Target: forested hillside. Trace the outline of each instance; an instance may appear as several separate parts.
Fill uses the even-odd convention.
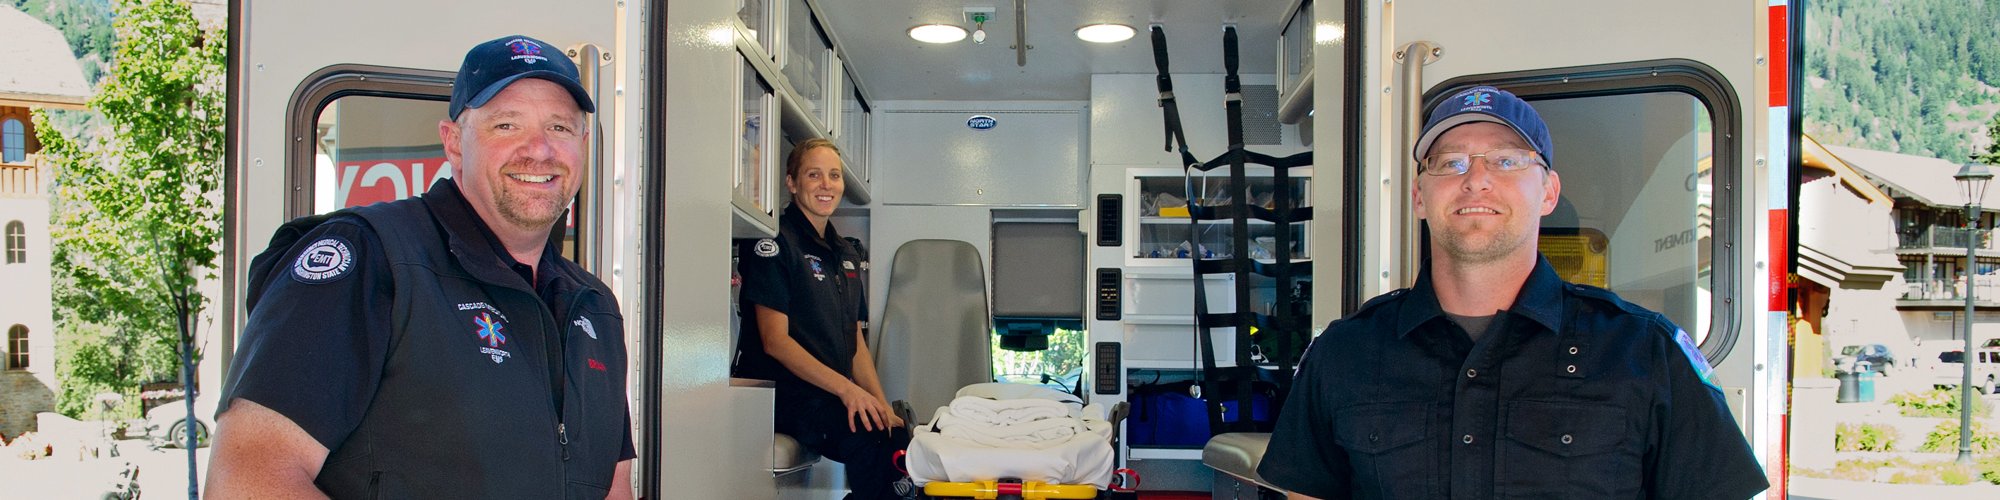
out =
[[[1985,134],[2000,106],[2000,33],[2000,0],[1808,0],[1807,5],[1804,66],[1805,132],[1826,143],[1926,156],[1962,162],[1988,142]]]

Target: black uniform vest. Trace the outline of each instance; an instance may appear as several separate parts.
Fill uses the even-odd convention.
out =
[[[352,209],[377,233],[390,264],[395,294],[391,345],[378,390],[357,429],[329,455],[315,484],[334,498],[604,498],[626,439],[625,368],[622,321],[613,296],[602,284],[565,259],[538,272],[558,273],[552,286],[561,311],[550,311],[535,291],[501,261],[475,227],[450,227],[441,221],[476,217],[462,201],[411,199]]]

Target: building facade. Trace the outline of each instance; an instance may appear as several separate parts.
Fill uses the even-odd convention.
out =
[[[2000,189],[1989,188],[1980,204],[1985,207],[1974,230],[1966,227],[1966,201],[1954,176],[1963,165],[1940,159],[1829,145],[1823,149],[1838,163],[1851,167],[1891,200],[1886,215],[1850,213],[1833,216],[1821,231],[1826,246],[1868,246],[1873,254],[1894,256],[1897,275],[1873,293],[1834,293],[1822,323],[1834,347],[1879,342],[1893,349],[1898,359],[1919,368],[1936,361],[1939,352],[1961,349],[1966,329],[1965,306],[1967,293],[1972,293],[1976,307],[1971,329],[1974,338],[2000,337],[2000,261],[2000,254],[1990,236],[2000,208]],[[1806,214],[1801,214],[1801,260],[1805,260],[1805,239],[1815,231],[1805,228]],[[1812,182],[1802,185],[1801,203],[1806,201]],[[1973,244],[1975,259],[1967,263],[1967,243]],[[1892,237],[1882,242],[1878,231],[1885,227]],[[1873,238],[1855,235],[1878,234]]]
[[[35,428],[35,413],[53,411],[57,386],[55,371],[54,321],[51,295],[50,172],[41,155],[32,116],[33,110],[47,108],[82,109],[90,90],[65,39],[56,29],[5,4],[0,4],[0,33],[5,33],[9,47],[0,51],[0,284],[0,330],[6,335],[0,338],[0,432],[10,439]]]

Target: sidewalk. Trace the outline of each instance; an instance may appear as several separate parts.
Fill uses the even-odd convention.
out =
[[[1980,484],[1956,486],[1934,485],[1909,485],[1851,481],[1800,477],[1795,475],[1790,478],[1789,498],[1793,500],[1865,500],[1887,499],[1902,500],[1967,500],[2000,498],[2000,485]]]

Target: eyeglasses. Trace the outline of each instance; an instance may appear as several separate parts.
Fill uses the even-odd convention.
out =
[[[1475,154],[1463,153],[1438,153],[1427,156],[1420,165],[1420,170],[1424,175],[1441,176],[1453,176],[1466,174],[1471,167],[1473,157],[1484,157],[1489,169],[1498,172],[1511,172],[1523,170],[1533,166],[1546,166],[1537,153],[1531,150],[1503,148]]]

